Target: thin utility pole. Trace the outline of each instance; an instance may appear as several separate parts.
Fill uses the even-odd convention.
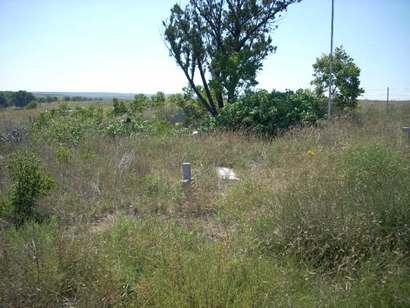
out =
[[[332,0],[331,24],[331,34],[330,51],[329,62],[330,60],[329,67],[330,72],[329,81],[329,91],[328,110],[328,118],[330,118],[332,113],[332,109],[333,101],[332,93],[333,75],[333,46],[334,26],[334,0]]]
[[[387,106],[389,104],[390,98],[390,90],[388,86],[387,88],[387,101],[386,99]]]

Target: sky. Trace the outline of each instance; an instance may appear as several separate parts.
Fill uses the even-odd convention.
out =
[[[0,90],[56,91],[150,93],[161,91],[168,93],[180,92],[187,83],[182,73],[168,53],[162,37],[162,21],[168,17],[170,9],[176,0],[0,0]],[[390,99],[410,99],[410,0],[335,0],[335,46],[343,45],[361,69],[362,86],[366,92],[362,98],[381,99],[386,98],[386,88],[390,87]],[[282,90],[286,89],[309,88],[313,72],[312,65],[317,57],[324,53],[329,53],[331,0],[304,0],[300,3],[292,5],[278,22],[279,28],[272,33],[273,43],[278,47],[277,52],[264,61],[263,70],[258,74],[259,88]]]

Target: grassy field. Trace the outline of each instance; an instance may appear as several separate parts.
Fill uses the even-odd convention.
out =
[[[269,140],[232,132],[204,133],[194,136],[189,133],[141,133],[120,137],[110,137],[89,130],[74,146],[45,140],[42,135],[30,136],[22,144],[0,144],[0,199],[8,197],[12,181],[7,168],[10,155],[22,149],[29,149],[41,158],[46,173],[57,182],[50,194],[38,203],[40,211],[50,218],[41,223],[29,223],[17,229],[0,220],[0,306],[5,307],[113,307],[410,307],[410,139],[400,131],[402,126],[410,126],[410,103],[393,103],[387,108],[383,103],[365,102],[354,116],[322,123],[315,127],[294,129],[279,137]],[[0,110],[0,129],[4,131],[12,127],[28,126],[41,110]],[[184,160],[192,163],[194,183],[190,190],[181,187],[181,165]],[[232,167],[241,179],[233,182],[218,179],[215,169],[220,166]]]

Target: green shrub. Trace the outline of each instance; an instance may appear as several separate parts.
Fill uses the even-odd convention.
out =
[[[49,142],[55,142],[59,144],[71,145],[78,145],[84,133],[84,123],[71,117],[72,116],[58,114],[57,112],[47,112],[40,114],[39,118],[33,123],[32,130],[32,136],[36,138],[45,139],[44,141]]]
[[[131,133],[134,129],[134,126],[132,122],[124,120],[124,119],[113,118],[109,120],[108,119],[107,124],[103,126],[102,130],[105,134],[110,136],[127,135]]]
[[[60,103],[57,109],[53,109],[49,112],[47,111],[40,113],[37,119],[33,122],[31,134],[34,139],[38,139],[41,141],[57,143],[58,145],[73,146],[77,146],[87,131],[98,131],[103,124],[104,118],[103,110],[92,105],[85,108],[77,107],[73,110],[70,109],[66,103]]]
[[[70,158],[71,154],[70,149],[67,147],[63,145],[58,145],[55,151],[56,157],[59,162],[64,163],[68,162]]]
[[[22,225],[26,220],[33,219],[38,219],[39,217],[36,207],[39,198],[46,195],[52,187],[54,182],[53,182],[52,178],[46,175],[42,167],[39,158],[34,153],[27,151],[21,151],[13,153],[9,163],[9,168],[12,184],[9,200],[8,201],[13,220],[16,225]]]
[[[129,107],[130,111],[135,114],[136,113],[141,113],[147,108],[148,104],[148,98],[143,94],[137,94],[136,96],[135,94],[134,100],[130,102]]]
[[[159,91],[158,92],[151,96],[150,100],[153,105],[158,107],[160,105],[165,103],[166,99],[165,94],[163,92]]]
[[[127,109],[124,102],[121,101],[121,103],[117,98],[113,98],[113,111],[112,111],[114,115],[121,115],[127,113]]]
[[[38,105],[36,101],[33,101],[31,102],[24,107],[27,109],[33,109],[37,108]]]
[[[178,100],[177,104],[180,109],[184,112],[186,118],[184,124],[188,126],[197,126],[204,122],[207,117],[208,114],[206,110],[194,100]]]
[[[103,121],[104,117],[103,109],[101,107],[97,107],[93,105],[90,105],[84,108],[82,107],[76,107],[75,111],[76,112],[72,115],[77,118],[83,123],[88,125],[89,126],[96,126],[100,125]]]
[[[168,103],[174,106],[175,111],[175,115],[172,121],[176,121],[178,117],[179,118],[178,122],[182,123],[184,126],[197,127],[207,120],[208,116],[208,112],[194,97],[192,89],[188,88],[183,88],[184,92],[181,94],[176,94],[170,95],[167,99]]]
[[[244,95],[236,102],[225,107],[216,118],[212,118],[208,124],[211,127],[222,127],[227,129],[240,130],[244,130],[263,135],[274,135],[291,127],[314,123],[325,116],[325,110],[323,101],[308,90],[289,91],[283,92],[274,91],[270,93],[265,90],[261,90],[256,92],[248,92]]]

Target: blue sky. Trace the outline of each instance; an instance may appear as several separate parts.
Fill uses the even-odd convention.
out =
[[[159,90],[169,93],[179,92],[186,82],[182,74],[168,54],[161,37],[161,21],[168,16],[170,7],[176,0],[0,0],[0,90],[59,91],[137,92],[152,93]],[[342,44],[362,70],[362,85],[366,91],[364,98],[385,98],[386,86],[390,86],[392,99],[410,99],[410,0],[335,0],[336,5],[335,28],[335,45]],[[259,87],[269,89],[284,89],[309,88],[312,77],[312,64],[319,55],[329,52],[330,20],[330,0],[305,0],[292,6],[280,21],[278,30],[273,33],[273,39],[278,48],[277,53],[270,56],[264,63],[264,68],[258,76]]]

